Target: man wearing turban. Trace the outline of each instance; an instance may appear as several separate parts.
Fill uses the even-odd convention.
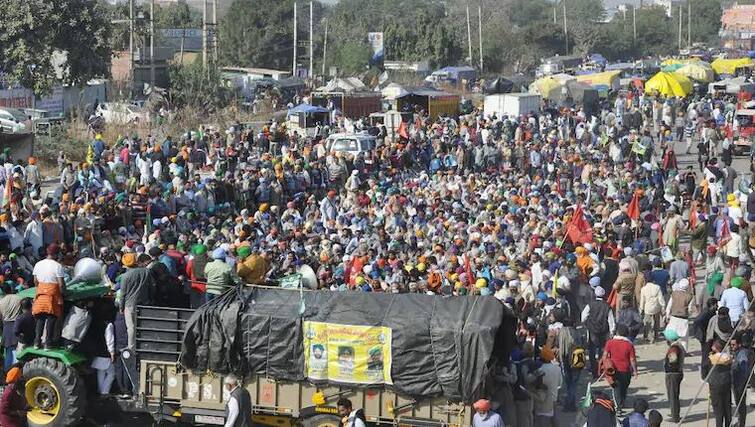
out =
[[[475,411],[472,424],[473,427],[503,427],[504,425],[503,421],[500,415],[490,410],[490,401],[486,399],[481,399],[472,404]]]

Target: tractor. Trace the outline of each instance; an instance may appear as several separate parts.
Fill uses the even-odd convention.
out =
[[[61,348],[47,349],[28,347],[17,353],[17,359],[23,363],[23,376],[26,382],[25,396],[30,409],[27,416],[29,427],[59,427],[76,425],[83,417],[87,407],[87,390],[85,386],[83,375],[89,367],[88,358],[74,349]],[[80,282],[67,285],[64,297],[66,312],[73,303],[89,300],[100,301],[104,299],[112,300],[110,287],[105,283]],[[22,298],[35,298],[35,288],[30,288],[18,293]]]

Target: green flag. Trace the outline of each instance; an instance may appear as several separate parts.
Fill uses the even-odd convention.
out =
[[[591,384],[588,382],[585,395],[582,400],[580,404],[580,408],[585,409],[589,409],[592,405],[592,403]]]

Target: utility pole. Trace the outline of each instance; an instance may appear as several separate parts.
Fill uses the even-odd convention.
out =
[[[682,5],[680,5],[679,8],[679,18],[678,39],[678,50],[681,51],[682,45]]]
[[[466,12],[467,27],[468,39],[468,47],[469,63],[472,64],[472,51],[471,30],[470,20],[469,5],[467,1]]]
[[[553,23],[556,24],[557,22],[557,5],[554,1],[553,14]]]
[[[135,82],[134,51],[134,0],[129,0],[129,44],[130,66],[130,77],[131,83],[130,94],[133,95],[133,90]]]
[[[212,23],[212,32],[213,54],[213,62],[217,65],[219,45],[218,32],[218,21],[217,16],[218,4],[218,0],[213,0],[212,9],[212,14],[213,18]]]
[[[687,47],[690,48],[692,44],[691,41],[691,0],[688,0],[688,26],[687,43]]]
[[[322,71],[323,81],[325,81],[326,69],[326,57],[327,49],[328,27],[328,22],[326,18],[325,20],[324,41],[323,45],[322,64]]]
[[[564,28],[565,48],[565,55],[568,55],[569,51],[568,39],[567,22],[566,1],[567,0],[562,0],[563,6],[563,24]]]
[[[633,6],[633,44],[637,45],[636,44],[637,33],[636,20],[636,8],[637,7]]]
[[[154,41],[155,35],[154,20],[154,16],[155,0],[151,0],[150,5],[150,82],[152,89],[150,90],[154,90],[155,82],[155,46]]]
[[[482,27],[481,22],[481,2],[479,6],[478,4],[478,18],[479,38],[480,60],[480,72],[482,73],[484,68],[483,51]]]
[[[313,54],[314,56],[313,47],[313,3],[311,0],[309,4],[310,10],[309,35],[309,75],[310,79],[314,79],[314,69]]]
[[[294,2],[294,8],[293,31],[293,59],[292,72],[292,76],[296,77],[297,71],[297,46],[298,42],[297,29],[297,4],[298,3]]]
[[[203,0],[203,13],[202,36],[202,54],[203,66],[206,70],[208,63],[208,33],[207,35],[208,27],[208,0]]]

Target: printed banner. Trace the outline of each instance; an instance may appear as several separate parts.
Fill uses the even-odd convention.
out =
[[[384,36],[383,32],[369,32],[368,35],[368,41],[371,47],[372,53],[370,63],[370,65],[376,66],[382,69],[384,62]]]
[[[309,321],[305,321],[303,325],[307,377],[312,380],[324,380],[336,382],[371,385],[376,384],[392,384],[391,375],[391,329],[386,327],[379,327],[344,325]]]

